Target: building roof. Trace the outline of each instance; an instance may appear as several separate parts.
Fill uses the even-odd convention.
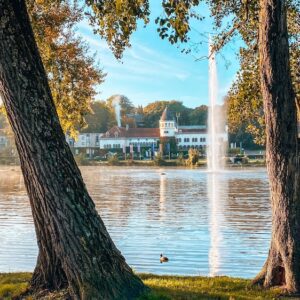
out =
[[[104,134],[101,138],[159,138],[160,136],[160,132],[159,128],[126,128],[122,127],[114,126]]]
[[[178,134],[185,134],[200,133],[207,133],[207,129],[205,128],[189,128],[187,129],[183,128],[179,128],[178,130]]]
[[[181,125],[177,127],[179,128],[177,129],[197,129],[195,130],[201,129],[205,129],[207,128],[206,125]]]
[[[160,119],[160,121],[174,121],[174,117],[173,117],[171,112],[169,111],[167,105],[164,110]]]

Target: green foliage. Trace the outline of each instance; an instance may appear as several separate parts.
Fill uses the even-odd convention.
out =
[[[48,76],[48,80],[61,124],[65,132],[68,132],[72,137],[76,136],[78,128],[85,127],[85,121],[84,117],[90,110],[90,104],[96,93],[95,86],[103,82],[105,74],[96,66],[94,57],[88,55],[88,48],[75,33],[76,25],[82,20],[84,13],[82,9],[78,6],[77,1],[55,1],[41,0],[37,1],[31,0],[26,0],[31,22],[42,60]]]
[[[204,19],[192,9],[193,7],[199,5],[200,1],[198,0],[192,0],[188,1],[184,0],[180,0],[176,1],[172,0],[163,0],[162,4],[165,14],[155,19],[155,23],[159,25],[157,30],[159,34],[159,36],[163,39],[167,38],[171,44],[175,44],[179,42],[185,43],[189,40],[188,33],[191,29],[190,24],[190,19],[193,18],[200,20]]]
[[[148,127],[158,127],[159,125],[159,120],[166,106],[168,106],[169,111],[173,112],[174,118],[176,118],[176,113],[180,113],[179,120],[179,122],[182,126],[183,124],[187,125],[190,124],[190,119],[189,115],[192,110],[192,109],[185,107],[182,103],[182,102],[174,100],[169,100],[171,101],[158,101],[151,103],[144,107],[143,112],[144,112],[144,116],[145,126]]]
[[[240,49],[240,71],[227,96],[226,103],[227,101],[229,132],[238,136],[242,130],[252,136],[256,144],[261,145],[265,145],[265,127],[262,96],[260,89],[260,74],[257,42],[258,30],[258,16],[259,10],[258,1],[245,1],[245,4],[240,8],[238,4],[225,5],[230,1],[221,1],[224,5],[220,6],[216,6],[214,1],[210,1],[213,9],[213,14],[216,18],[216,26],[220,27],[222,22],[227,14],[231,13],[235,15],[235,19],[238,25],[235,29],[242,37],[245,42],[246,46]],[[300,106],[300,78],[299,67],[300,47],[299,39],[300,25],[298,21],[300,17],[300,9],[299,0],[297,6],[297,1],[287,1],[288,9],[288,27],[290,38],[290,61],[293,84],[296,95],[296,103],[298,103],[298,113]]]
[[[91,23],[94,27],[95,33],[98,33],[105,38],[109,46],[117,58],[121,58],[125,48],[130,46],[130,36],[137,28],[137,22],[142,19],[145,25],[149,20],[149,0],[103,0],[99,1],[93,0],[85,0],[90,9],[88,13]]]
[[[95,101],[91,104],[91,108],[92,112],[86,115],[85,114],[86,126],[81,132],[97,133],[101,133],[105,132],[113,126],[117,124],[116,123],[115,115],[107,104],[103,101]]]
[[[208,110],[208,106],[204,105],[201,105],[201,106],[194,108],[196,109],[191,110],[189,116],[189,120],[191,125],[205,125],[207,124]]]
[[[245,44],[240,52],[241,68],[237,78],[228,95],[229,121],[229,128],[232,134],[242,129],[253,136],[255,143],[264,145],[264,123],[262,101],[260,90],[260,79],[258,65],[258,37],[259,15],[259,0],[252,0],[234,1],[228,0],[162,0],[162,6],[165,12],[155,20],[158,27],[157,31],[162,39],[168,39],[171,44],[188,42],[191,29],[191,19],[201,20],[204,18],[197,13],[197,6],[202,3],[206,3],[209,7],[213,18],[216,32],[213,42],[213,50],[218,51],[232,39],[236,36],[241,36]],[[107,1],[100,1],[98,8],[104,9],[100,14],[98,25],[100,29],[98,30],[109,42],[116,56],[120,57],[122,51],[129,45],[129,36],[137,27],[137,19],[143,19],[147,24],[149,13],[149,4],[147,0],[139,1],[135,4],[128,0],[122,5],[115,3],[119,1]],[[288,26],[291,55],[290,59],[292,76],[298,110],[300,115],[300,86],[299,59],[300,55],[299,38],[300,27],[299,18],[300,5],[298,0],[287,0],[288,16]],[[161,111],[154,113],[148,117],[146,106],[145,111],[147,126],[156,127]],[[202,41],[195,41],[188,46],[184,52],[191,52],[194,45],[198,45]],[[182,124],[194,123],[194,116],[190,116],[190,120],[182,119]],[[118,38],[109,38],[111,32],[116,35],[118,31],[114,28],[120,29]],[[133,24],[125,34],[123,28],[129,24]],[[204,118],[200,113],[199,117],[202,123]],[[119,41],[123,39],[123,44]]]
[[[264,144],[265,138],[264,131],[265,133],[262,96],[260,90],[260,83],[258,65],[258,58],[250,60],[245,51],[241,55],[241,70],[238,75],[229,92],[226,99],[228,118],[229,132],[237,134],[243,129],[252,135],[256,144]]]

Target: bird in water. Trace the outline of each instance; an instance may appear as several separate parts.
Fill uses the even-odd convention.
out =
[[[168,257],[164,256],[162,255],[164,254],[160,254],[160,263],[168,262],[169,261]]]

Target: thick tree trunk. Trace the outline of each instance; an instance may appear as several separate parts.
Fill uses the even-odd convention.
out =
[[[299,207],[300,197],[299,156],[297,141],[297,125],[295,96],[293,92],[290,73],[288,38],[285,0],[261,0],[259,43],[261,78],[261,87],[263,96],[266,126],[267,168],[270,180],[272,212],[273,216],[272,225],[272,239],[268,258],[260,274],[256,277],[255,282],[261,283],[267,287],[278,285],[282,285],[290,292],[299,292],[300,284],[300,212]]]
[[[144,286],[139,278],[135,276],[112,241],[102,221],[99,216],[83,182],[80,172],[76,165],[61,128],[51,95],[41,60],[35,43],[24,0],[0,0],[0,91],[14,134],[32,210],[39,250],[39,254],[31,285],[31,289],[36,292],[42,289],[54,290],[68,288],[72,297],[76,299],[132,299],[144,291]]]

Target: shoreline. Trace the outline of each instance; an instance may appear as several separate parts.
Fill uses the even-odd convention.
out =
[[[143,168],[160,168],[181,169],[190,170],[194,169],[207,170],[206,164],[199,163],[199,165],[191,166],[176,164],[176,162],[168,162],[164,164],[160,164],[158,165],[150,161],[145,162],[141,161],[127,162],[125,161],[120,163],[115,164],[111,164],[107,162],[103,162],[99,163],[100,162],[93,163],[93,162],[81,164],[78,164],[79,167],[115,167],[128,168],[132,167]],[[247,164],[227,164],[223,170],[241,169],[254,168],[266,168],[266,164],[260,163],[249,163]],[[0,168],[11,168],[13,172],[15,168],[20,169],[20,165],[16,164],[0,164]]]

